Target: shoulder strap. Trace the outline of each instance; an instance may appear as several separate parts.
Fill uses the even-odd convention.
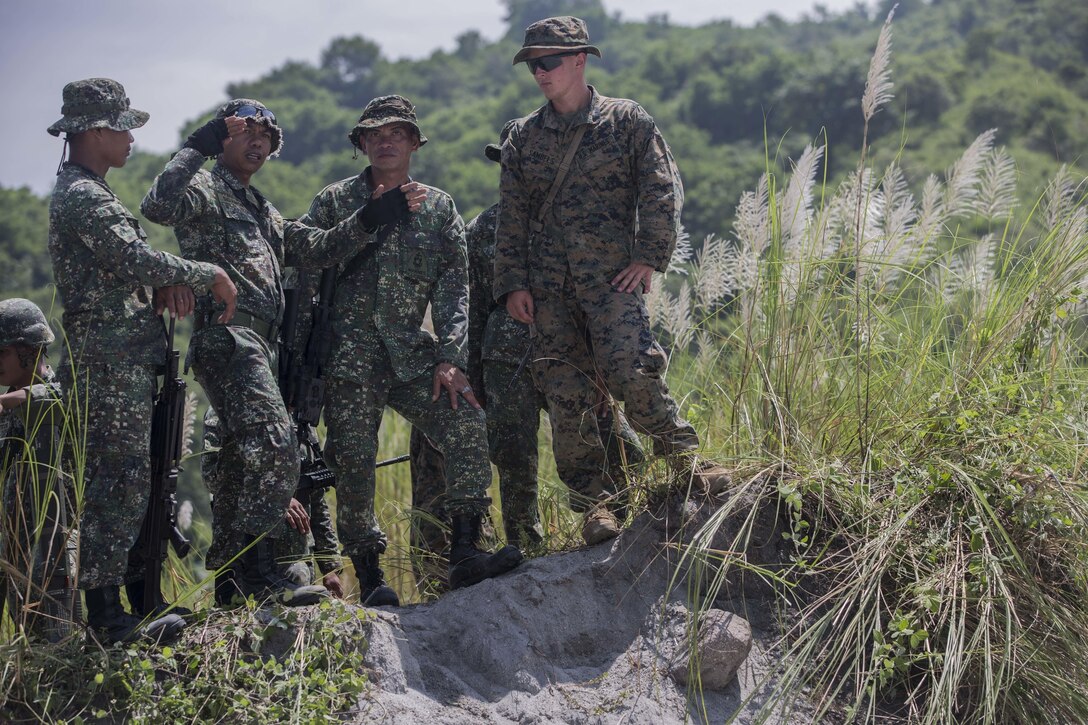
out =
[[[538,210],[536,216],[530,223],[533,232],[538,233],[543,230],[545,218],[553,202],[569,171],[574,156],[589,124],[582,124],[577,129],[560,164],[552,184],[544,201]]]

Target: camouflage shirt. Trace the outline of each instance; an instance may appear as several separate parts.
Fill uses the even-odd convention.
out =
[[[477,216],[467,224],[465,233],[469,260],[469,281],[468,374],[472,384],[478,390],[482,389],[482,360],[489,360],[516,365],[520,363],[530,343],[528,326],[513,319],[504,306],[496,302],[493,295],[492,275],[496,249],[496,230],[499,206],[495,204]]]
[[[667,268],[678,235],[683,197],[681,181],[670,150],[651,117],[634,101],[604,97],[592,89],[590,104],[571,120],[558,116],[549,103],[518,122],[502,148],[501,194],[495,266],[494,294],[498,300],[514,290],[548,289],[559,291],[568,272],[577,287],[606,283],[632,262],[643,262],[662,272]],[[588,124],[568,174],[544,223],[544,231],[530,242],[530,225],[548,192],[577,127]]]
[[[463,223],[450,196],[437,188],[425,187],[428,193],[420,209],[407,220],[379,232],[377,249],[341,264],[334,301],[334,340],[328,368],[329,375],[364,384],[369,384],[377,351],[386,351],[397,377],[404,382],[432,372],[438,362],[447,362],[466,370],[468,286],[467,259]],[[353,213],[368,201],[372,192],[369,172],[331,184],[317,195],[303,221],[326,229]],[[423,321],[429,303],[435,335],[423,329]]]
[[[360,249],[372,239],[355,218],[327,231],[317,230],[293,220],[286,220],[253,186],[245,187],[222,165],[217,163],[210,172],[201,169],[205,157],[195,150],[182,148],[165,167],[142,202],[141,209],[147,218],[161,224],[173,226],[183,255],[187,258],[214,262],[226,271],[238,289],[237,308],[266,322],[279,324],[284,308],[282,270],[285,264],[301,267],[318,268],[329,266]],[[213,310],[211,297],[198,298],[197,316],[206,316]]]
[[[15,484],[19,481],[20,465],[34,466],[37,470],[35,474],[24,476],[24,480],[44,482],[61,470],[63,462],[58,459],[60,441],[64,418],[61,389],[52,371],[48,370],[44,375],[35,376],[35,382],[27,388],[27,402],[13,409],[0,411],[0,472],[4,477],[4,504],[8,511],[12,510]]]
[[[65,309],[63,319],[66,342],[61,357],[73,354],[77,360],[87,362],[114,362],[123,360],[135,364],[160,364],[164,359],[164,338],[162,324],[152,305],[153,288],[185,283],[201,294],[214,279],[215,270],[211,265],[188,261],[150,247],[136,218],[125,208],[103,178],[76,163],[64,163],[50,202],[49,250],[58,291]]]

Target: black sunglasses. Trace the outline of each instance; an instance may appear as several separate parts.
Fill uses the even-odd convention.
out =
[[[531,74],[535,75],[538,70],[542,69],[546,72],[553,71],[561,65],[563,57],[577,55],[583,51],[570,51],[529,59],[526,62]]]
[[[266,108],[261,108],[249,104],[245,104],[238,107],[233,115],[243,118],[255,117],[262,118],[267,118],[272,124],[276,124],[276,118],[274,114]]]

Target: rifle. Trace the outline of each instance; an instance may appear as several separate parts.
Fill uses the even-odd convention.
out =
[[[176,527],[176,495],[182,445],[186,384],[179,374],[180,352],[174,348],[174,319],[171,318],[167,334],[168,346],[162,385],[155,399],[151,429],[151,493],[140,534],[130,554],[130,563],[142,564],[144,575],[142,579],[126,583],[126,592],[134,610],[146,615],[164,608],[161,586],[163,565],[167,559],[167,545],[172,544],[178,557],[183,559],[191,549],[191,544]]]

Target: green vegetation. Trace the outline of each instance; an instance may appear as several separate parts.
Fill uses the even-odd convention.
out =
[[[1088,276],[1088,202],[1083,163],[1088,143],[1088,7],[1071,3],[961,0],[902,5],[897,12],[895,74],[891,76],[890,25],[876,44],[873,16],[862,10],[789,24],[772,17],[750,30],[722,22],[694,29],[608,18],[598,3],[508,0],[511,32],[495,44],[466,33],[456,50],[419,61],[387,61],[371,40],[344,37],[331,43],[318,66],[290,62],[261,79],[229,87],[227,95],[254,95],[272,106],[288,131],[284,157],[261,172],[258,185],[288,214],[299,214],[322,185],[358,171],[344,135],[370,96],[399,91],[414,99],[431,142],[420,155],[416,177],[451,191],[468,217],[494,200],[498,173],[479,153],[507,118],[529,112],[540,103],[526,72],[508,66],[524,25],[539,16],[567,10],[588,18],[606,58],[589,72],[604,93],[635,97],[654,114],[672,145],[689,191],[685,223],[694,247],[651,299],[653,322],[673,352],[669,381],[709,450],[747,474],[683,555],[716,572],[702,601],[709,606],[733,569],[760,570],[711,543],[729,516],[745,515],[754,500],[780,509],[791,560],[767,577],[794,613],[784,619],[785,668],[771,701],[779,705],[805,691],[824,709],[864,722],[887,716],[922,722],[1088,721],[1088,493],[1083,472],[1088,415],[1083,297]],[[268,718],[294,720],[299,712],[339,712],[361,687],[361,661],[318,637],[278,661],[236,656],[247,610],[230,617],[205,669],[186,653],[197,631],[169,654],[117,649],[107,658],[71,642],[43,654],[10,637],[0,684],[12,716],[89,717],[100,708],[191,720],[236,716],[241,702],[211,694],[210,672],[230,672],[235,692]],[[1,293],[49,302],[44,201],[23,190],[0,190],[0,240],[21,262]],[[390,538],[390,579],[406,600],[414,595],[407,540],[408,468],[378,472],[379,515]],[[543,429],[541,450],[543,509],[553,550],[577,540]],[[133,209],[164,159],[140,154],[110,180]],[[390,414],[382,433],[383,456],[407,450],[408,426]],[[327,678],[303,711],[289,709],[283,697],[318,673]],[[202,568],[176,567],[180,588],[199,606]],[[206,543],[207,527],[198,504],[191,531]],[[173,246],[164,230],[148,225],[155,245]],[[199,480],[190,475],[184,495],[199,500]],[[746,551],[748,530],[725,550]],[[346,617],[334,604],[321,616]],[[186,675],[154,679],[148,671]]]

